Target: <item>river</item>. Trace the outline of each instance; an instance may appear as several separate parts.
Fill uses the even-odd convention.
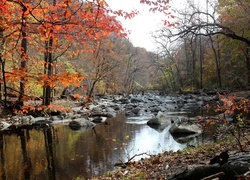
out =
[[[92,129],[85,131],[80,130],[76,131],[71,130],[67,125],[57,125],[50,128],[36,129],[31,126],[20,128],[14,131],[5,131],[0,133],[0,173],[1,179],[51,179],[75,179],[78,177],[89,178],[100,175],[115,168],[114,164],[127,161],[136,154],[133,160],[138,160],[143,157],[147,157],[150,154],[155,154],[171,150],[176,151],[185,148],[187,144],[177,142],[168,131],[168,128],[158,131],[149,127],[146,123],[151,117],[150,115],[137,117],[128,118],[122,114],[118,114],[115,118],[108,119],[106,124],[101,124]],[[183,112],[174,112],[175,116],[181,116]],[[201,114],[199,112],[193,112],[192,116]],[[193,143],[199,143],[197,139],[193,139]],[[141,156],[136,156],[140,154],[144,154]],[[173,111],[172,114],[168,116],[173,116]]]

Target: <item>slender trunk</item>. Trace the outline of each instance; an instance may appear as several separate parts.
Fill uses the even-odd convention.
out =
[[[50,78],[53,73],[53,65],[52,67],[53,59],[53,41],[53,37],[51,36],[49,39],[49,41],[47,41],[45,47],[46,45],[45,62],[45,68],[44,73],[47,74],[48,78]],[[43,104],[46,106],[50,105],[52,98],[52,88],[51,84],[45,83],[45,86],[43,90]],[[53,6],[57,5],[56,4],[56,0],[53,0]],[[53,33],[53,29],[50,29],[50,34],[52,35]]]
[[[46,51],[44,53],[44,74],[47,74],[47,70],[48,58],[48,43],[46,40],[45,45],[45,49]],[[46,90],[47,86],[46,82],[44,83],[43,92],[43,105],[45,105],[46,94]]]
[[[195,43],[195,47],[194,48],[192,47],[192,89],[195,90],[193,88],[195,87],[196,88],[197,87],[196,82],[196,41]]]
[[[0,56],[1,70],[3,82],[3,90],[2,87],[2,82],[0,85],[1,85],[0,88],[1,91],[0,92],[1,101],[2,99],[2,93],[4,93],[4,107],[7,107],[7,91],[6,84],[5,69],[5,62],[2,56],[4,52],[4,46],[3,48],[4,42],[4,28],[2,27],[0,27]],[[5,92],[2,92],[3,91]]]
[[[52,65],[53,61],[52,52],[53,40],[51,37],[50,40],[48,42],[47,41],[45,47],[46,45],[45,61],[45,65],[44,69],[45,67],[44,73],[48,75],[49,78],[53,73]],[[44,95],[43,100],[43,104],[47,106],[50,105],[51,101],[51,95],[52,89],[51,84],[45,83],[45,85],[43,95]]]
[[[215,63],[216,67],[217,81],[217,87],[220,88],[222,87],[221,78],[220,68],[219,61],[220,60],[219,57],[219,47],[218,45],[218,50],[217,52],[214,46],[214,43],[211,36],[209,36],[211,43],[212,48],[214,55]]]
[[[200,45],[199,52],[200,66],[200,89],[203,89],[203,57],[202,46],[201,35],[199,38],[199,47]]]
[[[247,47],[246,52],[247,50],[246,59],[247,73],[247,89],[250,89],[250,43]]]
[[[0,61],[1,59],[1,64],[3,64],[2,56],[4,52],[4,46],[3,48],[4,40],[4,28],[0,27],[0,59],[1,57]],[[3,95],[2,88],[2,82],[0,82],[0,100],[2,100],[2,93]],[[0,66],[2,74],[3,77],[3,75],[4,69],[3,71],[2,66]]]
[[[89,91],[88,96],[88,100],[92,98],[93,93],[95,86],[98,81],[99,80],[95,80],[95,82],[94,80]]]
[[[21,43],[21,65],[20,65],[22,69],[25,69],[27,65],[27,39],[26,28],[26,24],[24,15],[27,10],[27,9],[24,5],[22,10],[23,12],[22,17],[21,30],[21,34],[22,38]],[[23,106],[23,97],[25,93],[25,87],[26,79],[25,77],[21,77],[20,82],[20,94],[18,99],[21,106]],[[24,71],[27,72],[27,69]]]
[[[5,62],[2,58],[0,55],[0,57],[1,66],[2,72],[3,83],[4,89],[4,94],[5,94],[4,98],[5,96],[4,101],[4,107],[7,107],[7,91],[6,84],[5,69]]]
[[[185,54],[186,66],[186,75],[185,82],[189,81],[190,79],[190,59],[188,53],[188,48],[187,41],[188,40],[184,39]],[[186,82],[185,84],[184,86],[186,86]]]

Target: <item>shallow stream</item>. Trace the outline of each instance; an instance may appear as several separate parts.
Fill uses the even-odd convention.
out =
[[[114,164],[122,162],[127,162],[132,156],[136,155],[132,160],[138,160],[143,157],[147,157],[147,154],[154,154],[171,150],[176,151],[185,148],[187,143],[182,144],[177,142],[169,132],[167,127],[161,131],[150,128],[146,123],[151,117],[150,115],[146,116],[134,117],[128,118],[119,113],[115,118],[108,119],[106,124],[101,124],[92,129],[85,131],[73,131],[66,125],[57,125],[51,128],[37,129],[30,127],[13,131],[5,131],[0,134],[0,173],[1,179],[61,179],[75,179],[78,177],[88,178],[100,175],[115,168]],[[169,116],[179,116],[188,115],[183,112],[169,112]],[[193,138],[192,143],[196,144],[201,142],[200,138]],[[196,115],[200,115],[201,112],[192,112],[192,116]],[[141,156],[136,156],[140,154],[144,154]]]

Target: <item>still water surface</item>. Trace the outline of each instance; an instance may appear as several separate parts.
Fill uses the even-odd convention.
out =
[[[130,158],[136,154],[145,153],[153,154],[162,152],[166,150],[175,150],[182,149],[187,145],[178,143],[169,133],[167,128],[160,132],[147,126],[146,123],[150,117],[131,118],[127,119],[124,115],[118,114],[116,118],[109,119],[106,125],[99,125],[92,129],[85,131],[73,131],[66,125],[57,125],[52,128],[42,129],[37,129],[29,128],[17,130],[16,132],[6,132],[0,134],[0,173],[1,179],[54,179],[75,179],[79,177],[89,178],[95,176],[100,175],[114,168],[115,163],[125,162]],[[142,157],[137,156],[132,160],[137,160]]]

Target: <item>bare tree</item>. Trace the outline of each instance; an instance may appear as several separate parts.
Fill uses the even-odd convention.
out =
[[[214,45],[215,40],[218,35],[222,35],[228,38],[239,41],[245,44],[245,55],[247,74],[248,87],[250,87],[250,58],[249,51],[250,47],[249,28],[249,23],[247,23],[250,17],[250,9],[249,5],[245,2],[241,0],[236,0],[233,5],[226,0],[224,4],[218,4],[213,2],[209,2],[210,11],[198,9],[195,5],[190,5],[192,12],[180,13],[182,19],[182,23],[176,29],[172,30],[167,27],[163,28],[159,37],[171,38],[172,41],[178,40],[178,39],[186,37],[190,37],[190,35],[201,36],[207,36],[211,41],[212,47],[214,52],[215,60],[217,71],[218,82],[218,86],[221,87],[221,83],[219,61],[220,61],[219,56],[220,56],[218,48],[217,46],[217,51]],[[234,24],[237,22],[232,22],[237,19],[237,17],[245,20],[244,28],[240,28]],[[231,10],[228,18],[226,20],[227,10],[231,8]],[[183,19],[185,20],[183,23]]]

